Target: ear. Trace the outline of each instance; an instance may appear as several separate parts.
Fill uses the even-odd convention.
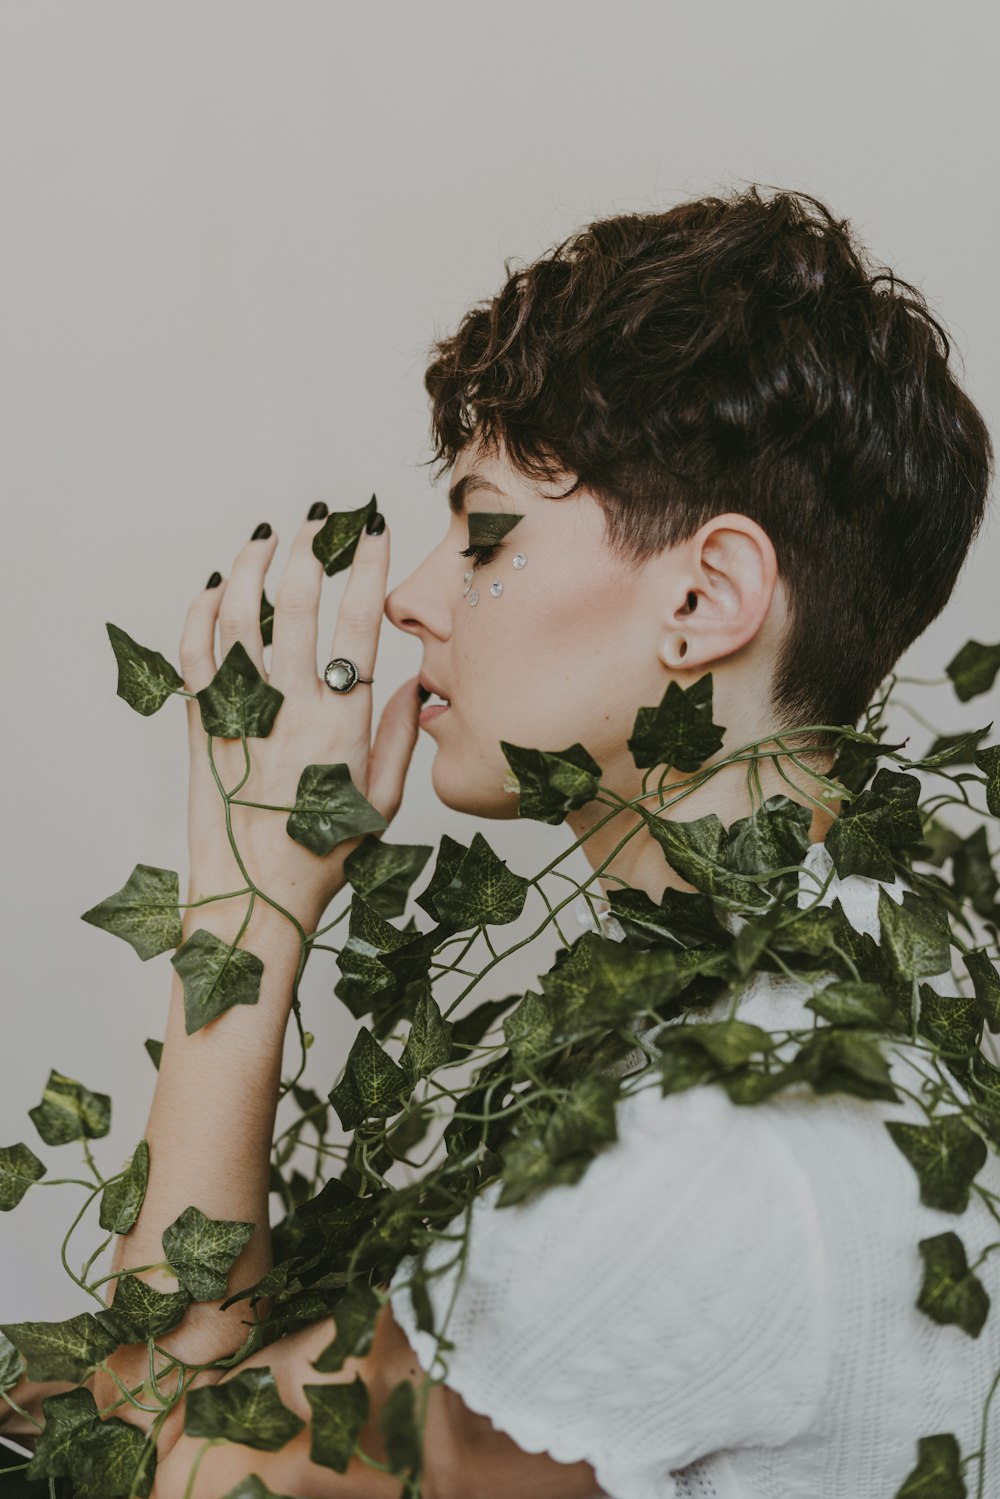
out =
[[[709,664],[734,654],[755,638],[766,620],[778,580],[777,558],[770,537],[759,524],[743,514],[727,513],[713,518],[685,543],[669,550],[670,565],[666,590],[660,658],[672,671],[704,671]]]

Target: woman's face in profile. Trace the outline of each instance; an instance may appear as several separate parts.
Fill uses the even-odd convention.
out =
[[[653,596],[651,569],[615,555],[605,539],[604,512],[586,491],[564,500],[546,497],[567,487],[567,483],[537,486],[512,470],[503,452],[488,456],[470,442],[461,452],[448,478],[463,507],[450,515],[444,536],[411,574],[390,592],[385,611],[394,625],[420,639],[423,649],[419,680],[436,694],[421,714],[422,728],[437,744],[432,776],[435,791],[446,805],[484,817],[514,817],[517,799],[503,790],[507,767],[499,742],[555,751],[579,741],[599,761],[610,785],[630,784],[637,774],[625,744],[638,706],[660,701],[669,677],[656,652],[670,611]],[[469,512],[522,516],[490,553],[464,557],[470,543]]]

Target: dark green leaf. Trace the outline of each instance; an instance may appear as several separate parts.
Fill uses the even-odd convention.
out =
[[[518,810],[520,816],[554,825],[561,823],[569,811],[578,809],[593,799],[597,792],[602,774],[600,766],[578,742],[564,750],[551,752],[519,747],[501,740],[500,746],[518,784]]]
[[[312,1461],[342,1473],[346,1471],[361,1431],[368,1417],[370,1406],[369,1392],[359,1374],[351,1384],[304,1385],[303,1389],[312,1409],[310,1457]]]
[[[149,1174],[149,1149],[147,1140],[142,1139],[138,1144],[123,1175],[117,1180],[113,1179],[108,1182],[102,1194],[99,1216],[100,1225],[104,1230],[118,1234],[126,1234],[135,1223],[144,1199]]]
[[[340,511],[331,511],[312,541],[312,551],[322,564],[327,577],[349,567],[353,560],[357,545],[368,519],[376,513],[377,503],[374,494],[368,503],[356,510]]]
[[[236,640],[210,683],[195,694],[200,706],[202,726],[207,734],[223,738],[268,737],[284,698],[282,693],[265,681],[241,642]]]
[[[235,1220],[212,1220],[191,1204],[163,1231],[162,1240],[165,1258],[181,1283],[194,1301],[209,1301],[223,1298],[227,1292],[229,1271],[254,1232],[254,1223]]]
[[[911,763],[923,768],[940,767],[953,764],[974,764],[974,752],[979,743],[992,729],[992,722],[983,729],[936,737],[925,756]]]
[[[974,756],[974,763],[986,776],[986,798],[989,811],[995,816],[1000,817],[1000,745],[977,751]]]
[[[160,653],[139,645],[119,627],[107,621],[106,626],[118,666],[117,694],[143,716],[149,716],[157,711],[173,692],[184,691],[184,680],[177,671]]]
[[[368,1118],[386,1118],[400,1110],[410,1090],[406,1073],[380,1046],[367,1027],[361,1026],[347,1059],[344,1078],[330,1091],[329,1098],[345,1130],[352,1130]]]
[[[433,850],[429,845],[388,844],[370,834],[348,855],[344,865],[345,876],[354,889],[382,916],[389,919],[403,915],[411,887],[421,873]]]
[[[994,1033],[1000,1031],[1000,974],[984,948],[977,948],[963,955],[964,964],[972,980],[979,1009],[990,1031]]]
[[[522,1077],[531,1075],[537,1061],[552,1050],[555,1028],[555,1017],[552,1001],[529,991],[504,1021],[503,1030],[505,1041],[510,1050],[516,1077]]]
[[[974,640],[969,640],[948,664],[945,669],[954,686],[955,693],[962,702],[967,701],[992,689],[1000,664],[1000,644],[991,646],[982,644]]]
[[[726,866],[723,853],[726,833],[725,827],[714,812],[690,822],[658,817],[640,809],[649,830],[660,844],[669,865],[689,883],[715,900],[734,903],[740,906],[760,907],[769,904],[770,897],[760,885],[733,872]]]
[[[970,836],[962,840],[952,857],[954,880],[956,892],[968,898],[975,910],[987,919],[997,920],[996,896],[999,886],[994,870],[985,827],[981,825]]]
[[[696,892],[683,892],[667,885],[656,905],[643,891],[629,888],[611,891],[609,897],[611,912],[623,928],[629,940],[638,945],[673,943],[689,947],[711,944],[718,946],[727,941],[727,934],[718,919],[709,896]]]
[[[160,1065],[164,1042],[153,1038],[147,1038],[144,1042],[144,1046],[153,1063],[154,1067],[158,1070]]]
[[[111,1100],[108,1095],[92,1092],[80,1083],[52,1068],[45,1087],[41,1103],[30,1110],[29,1115],[45,1143],[54,1146],[85,1138],[90,1139],[103,1137],[110,1129]]]
[[[467,513],[470,545],[484,548],[498,546],[524,516],[514,513],[473,511]]]
[[[254,1004],[258,1002],[264,965],[256,955],[222,940],[206,929],[198,928],[170,959],[182,980],[184,993],[185,1024],[187,1033],[192,1034],[236,1004]]]
[[[987,1159],[987,1147],[982,1137],[967,1127],[957,1115],[951,1114],[933,1120],[930,1125],[920,1126],[901,1121],[886,1121],[886,1127],[895,1143],[914,1168],[920,1184],[920,1200],[927,1206],[960,1214],[967,1207],[970,1185]]]
[[[770,797],[749,816],[735,821],[727,830],[722,851],[723,862],[735,873],[748,875],[765,874],[784,867],[793,866],[792,872],[785,878],[790,887],[798,884],[798,868],[810,844],[809,831],[813,815],[811,807],[795,803],[782,793]]]
[[[890,1068],[879,1047],[876,1037],[858,1030],[821,1028],[806,1040],[794,1058],[793,1071],[820,1094],[844,1092],[854,1096],[898,1101],[898,1095],[891,1081]]]
[[[29,1480],[69,1476],[74,1473],[76,1456],[83,1434],[99,1420],[96,1403],[89,1389],[79,1388],[48,1397],[41,1402],[44,1424],[35,1447],[33,1458],[25,1472]]]
[[[857,1025],[878,1026],[886,1024],[892,1016],[894,1005],[891,997],[875,984],[850,980],[834,982],[824,987],[820,993],[805,1001],[805,1006],[835,1025]]]
[[[544,1129],[543,1144],[550,1158],[557,1163],[581,1155],[590,1156],[617,1139],[616,1104],[620,1086],[620,1078],[599,1074],[585,1077],[573,1087],[567,1097],[556,1107]]]
[[[286,828],[289,836],[318,856],[325,856],[344,841],[359,835],[381,831],[388,826],[386,820],[355,787],[346,763],[306,765],[298,782],[294,809],[287,819]]]
[[[0,1391],[6,1391],[11,1389],[23,1378],[24,1368],[23,1363],[17,1350],[7,1337],[0,1333]]]
[[[902,903],[898,903],[881,888],[878,895],[878,911],[883,949],[889,957],[895,971],[906,981],[946,972],[949,967],[949,934],[947,917],[930,898],[917,896],[913,891],[904,891]]]
[[[82,914],[81,919],[123,939],[130,944],[144,961],[179,945],[182,940],[182,924],[179,909],[179,880],[176,872],[138,863],[122,888]]]
[[[466,1014],[453,1022],[452,1039],[453,1048],[474,1048],[490,1030],[494,1022],[518,1001],[519,996],[515,994],[500,999],[483,1001]]]
[[[951,1060],[966,1058],[979,1045],[983,1024],[983,1019],[975,998],[963,995],[942,995],[929,985],[919,984],[920,1008],[918,1029]]]
[[[687,1040],[707,1052],[721,1068],[737,1067],[748,1061],[751,1056],[771,1050],[773,1045],[770,1034],[757,1026],[735,1018],[717,1022],[693,1022],[684,1027],[684,1033]]]
[[[270,646],[273,642],[274,605],[267,599],[266,591],[262,591],[259,614],[259,623],[263,646]]]
[[[96,1421],[80,1431],[73,1459],[74,1499],[126,1499],[133,1489],[136,1470],[144,1455],[146,1459],[141,1479],[134,1492],[147,1497],[152,1489],[156,1466],[156,1449],[136,1426],[116,1416]]]
[[[523,909],[530,881],[511,872],[504,861],[495,853],[481,834],[476,832],[469,849],[458,866],[450,883],[435,894],[434,905],[441,921],[461,929],[483,925],[502,925],[517,919]]]
[[[354,1282],[337,1303],[334,1312],[335,1337],[310,1365],[320,1373],[333,1373],[341,1370],[346,1359],[364,1357],[371,1349],[381,1303],[373,1288],[365,1282]]]
[[[404,1379],[393,1387],[384,1403],[379,1417],[378,1428],[385,1438],[388,1461],[393,1472],[399,1476],[418,1473],[421,1465],[421,1447],[415,1412],[415,1392],[412,1382]]]
[[[306,1422],[282,1403],[274,1376],[269,1367],[255,1367],[240,1371],[216,1384],[192,1390],[186,1397],[184,1431],[187,1436],[222,1439],[269,1452],[277,1452],[304,1429]]]
[[[961,847],[963,840],[957,833],[937,818],[933,816],[923,819],[925,851],[918,855],[926,861],[940,867]],[[915,845],[912,851],[916,857],[920,845]]]
[[[659,705],[655,707],[640,707],[627,745],[638,769],[658,765],[686,772],[694,772],[723,745],[725,730],[712,722],[713,678],[709,672],[685,690],[671,680]]]
[[[967,1499],[967,1488],[962,1476],[960,1450],[956,1438],[948,1432],[918,1439],[918,1462],[893,1499]]]
[[[969,1269],[965,1249],[961,1240],[953,1231],[920,1240],[918,1247],[924,1262],[923,1281],[917,1303],[918,1307],[937,1323],[958,1325],[972,1338],[978,1337],[989,1311],[990,1299],[983,1285]]]
[[[0,1148],[0,1211],[9,1211],[16,1207],[32,1184],[41,1178],[47,1169],[43,1162],[23,1143],[18,1143],[11,1147]]]
[[[144,1341],[150,1337],[156,1338],[176,1327],[183,1318],[190,1301],[188,1293],[183,1290],[163,1293],[157,1290],[148,1282],[129,1272],[119,1275],[111,1305],[106,1312],[97,1314],[105,1327],[123,1343]]]
[[[91,1368],[102,1360],[118,1346],[117,1342],[89,1311],[60,1322],[29,1322],[0,1325],[0,1329],[14,1345],[26,1361],[28,1379],[40,1381],[81,1381],[86,1378]]]
[[[923,829],[918,808],[920,782],[916,777],[882,768],[878,771],[870,788],[862,792],[835,820],[827,832],[825,843],[840,878],[853,874],[891,882],[896,877],[891,851],[922,840]]]
[[[398,976],[383,959],[397,950],[409,950],[414,940],[412,934],[398,929],[385,919],[359,895],[355,894],[351,901],[348,936],[337,958],[341,976],[334,991],[358,1019],[373,1009],[376,1003],[387,1002],[401,991],[408,975]],[[428,953],[422,967],[425,974],[429,960]],[[415,976],[420,977],[419,966]]]
[[[445,833],[440,841],[434,870],[427,886],[416,899],[416,903],[436,921],[442,921],[436,906],[437,895],[451,884],[469,850],[462,844]]]
[[[421,994],[414,1011],[411,1027],[400,1061],[410,1089],[422,1078],[428,1076],[451,1059],[453,1024],[443,1019],[438,1005],[432,996],[430,989],[426,988]]]

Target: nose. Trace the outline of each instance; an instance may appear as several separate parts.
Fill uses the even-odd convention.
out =
[[[441,640],[449,639],[451,631],[451,612],[447,603],[446,584],[439,554],[440,548],[436,548],[400,583],[389,592],[385,604],[385,615],[397,629],[421,637],[425,632]]]

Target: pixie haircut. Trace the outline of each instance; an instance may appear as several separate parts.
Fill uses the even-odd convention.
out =
[[[771,536],[791,613],[771,686],[778,727],[856,724],[901,654],[945,606],[984,516],[994,459],[985,422],[949,367],[950,342],[919,290],[870,261],[845,221],[809,194],[751,188],[680,204],[664,212],[626,214],[592,222],[528,266],[511,271],[498,295],[469,309],[453,335],[435,341],[424,380],[432,402],[433,462],[448,468],[475,432],[486,453],[503,447],[513,467],[534,483],[576,476],[561,498],[586,488],[603,507],[609,545],[637,562],[691,537],[710,517],[730,511],[749,515]]]

